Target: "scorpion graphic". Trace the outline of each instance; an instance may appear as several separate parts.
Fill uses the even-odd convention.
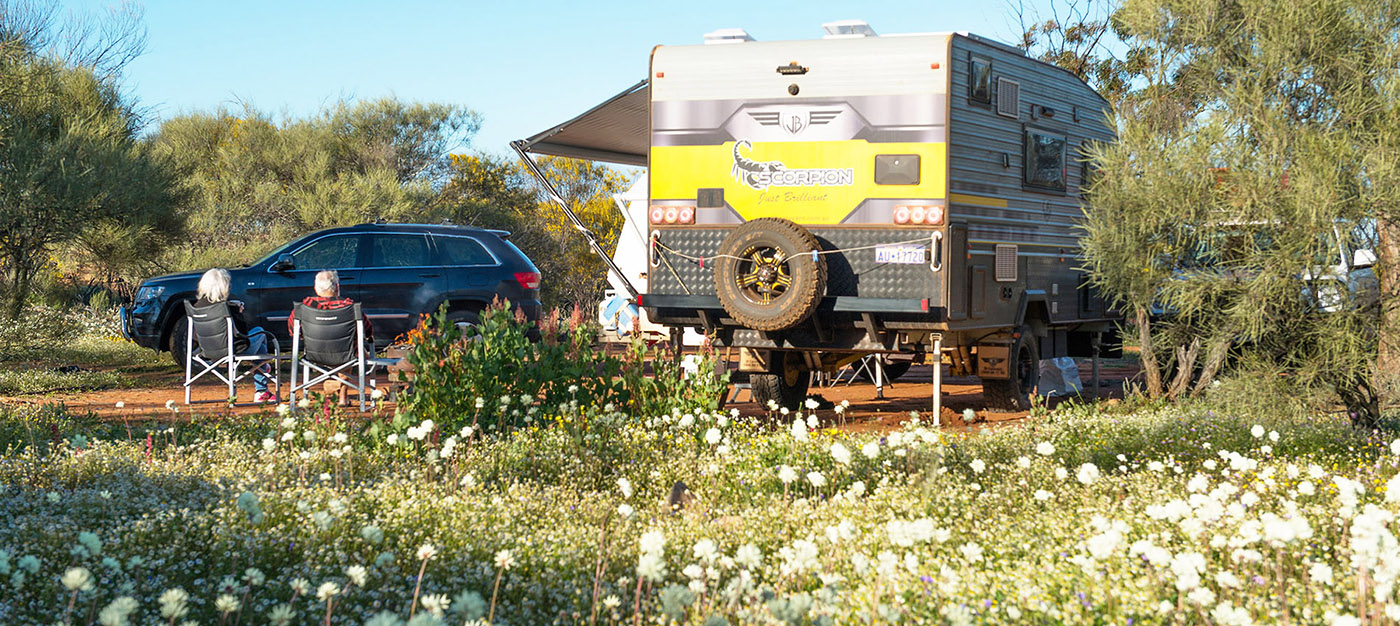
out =
[[[780,161],[759,162],[745,157],[740,154],[741,147],[748,150],[752,149],[751,143],[746,140],[739,140],[734,145],[733,152],[734,164],[731,171],[732,177],[755,189],[764,189],[767,185],[761,182],[757,174],[775,172],[786,168]]]

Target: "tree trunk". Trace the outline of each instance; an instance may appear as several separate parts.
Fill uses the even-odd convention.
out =
[[[1188,346],[1177,346],[1176,351],[1177,370],[1167,394],[1168,399],[1175,400],[1188,390],[1194,372],[1194,368],[1200,346],[1200,337],[1194,337]]]
[[[1150,315],[1146,308],[1140,305],[1135,307],[1135,323],[1138,327],[1140,354],[1140,360],[1146,379],[1147,391],[1150,397],[1157,398],[1162,396],[1163,391],[1160,367],[1157,362],[1152,339],[1150,320]]]
[[[1400,344],[1400,307],[1396,307],[1397,297],[1400,293],[1400,224],[1383,215],[1377,218],[1378,245],[1376,270],[1380,284],[1379,313],[1381,317],[1377,348],[1378,354],[1373,386],[1382,406],[1392,403],[1397,400],[1397,392],[1400,388]]]
[[[1224,333],[1211,343],[1201,374],[1191,392],[1192,396],[1200,395],[1213,381],[1223,366],[1234,337],[1229,333]]]

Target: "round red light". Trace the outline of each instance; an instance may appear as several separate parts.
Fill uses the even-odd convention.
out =
[[[650,212],[650,216],[652,223],[659,223],[663,221],[665,211],[663,207],[653,207]]]
[[[941,224],[944,216],[944,207],[936,205],[929,208],[929,211],[926,220],[929,224]]]
[[[894,221],[898,224],[906,224],[909,222],[910,214],[908,207],[904,206],[899,206],[895,208],[894,217]]]
[[[678,217],[678,221],[681,223],[692,223],[694,218],[694,210],[690,207],[683,207],[679,210]]]

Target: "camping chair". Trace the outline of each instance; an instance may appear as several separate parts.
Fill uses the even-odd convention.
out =
[[[228,385],[228,398],[235,398],[237,382],[257,372],[262,366],[270,364],[270,377],[276,385],[276,393],[280,398],[280,378],[277,366],[283,358],[280,352],[280,342],[270,333],[263,331],[273,347],[273,352],[239,354],[235,348],[235,340],[240,339],[247,340],[237,331],[227,302],[217,302],[199,308],[187,300],[184,304],[187,318],[186,372],[184,381],[185,405],[191,404],[191,387],[193,382],[203,376],[211,373]],[[241,365],[251,365],[247,372],[238,373]],[[197,367],[202,368],[196,375],[194,371]]]
[[[358,391],[361,412],[366,408],[366,378],[374,366],[383,363],[371,354],[367,355],[364,319],[359,304],[326,310],[310,307],[302,303],[295,303],[292,360],[292,388],[290,393],[294,401],[297,392],[330,380],[335,380]],[[303,382],[298,383],[297,373],[300,368]],[[375,387],[374,379],[369,378],[368,387]],[[356,376],[355,381],[347,377],[353,372]]]

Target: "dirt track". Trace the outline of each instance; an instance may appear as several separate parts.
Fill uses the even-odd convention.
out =
[[[249,414],[270,410],[271,406],[241,405],[230,408],[222,404],[227,395],[226,387],[212,384],[196,384],[193,395],[194,400],[208,403],[183,405],[183,392],[178,377],[161,388],[99,391],[86,393],[39,396],[0,397],[0,404],[36,404],[63,402],[74,413],[91,412],[103,417],[134,416],[168,416],[167,401],[174,401],[179,413],[187,415]],[[932,407],[931,389],[932,369],[928,366],[915,366],[904,376],[884,389],[884,398],[877,398],[875,386],[861,379],[847,384],[845,377],[831,387],[812,388],[809,393],[837,403],[847,399],[851,404],[843,424],[837,421],[832,411],[824,410],[818,413],[829,426],[839,426],[853,431],[894,430],[916,410],[926,419]],[[969,407],[978,413],[978,422],[996,425],[1014,422],[1026,416],[1026,412],[1014,413],[988,412],[983,405],[980,381],[974,377],[948,377],[945,372],[942,425],[946,428],[963,430],[962,412]],[[1102,370],[1101,397],[1122,397],[1123,381],[1136,374],[1135,368],[1118,362],[1108,362]],[[754,403],[746,390],[726,407],[738,408],[745,416],[767,416],[767,409]],[[1088,362],[1081,363],[1081,376],[1087,388],[1090,373]],[[238,390],[245,399],[252,398],[251,384],[243,384]],[[381,410],[393,411],[391,402],[382,406]],[[1049,404],[1052,408],[1059,402],[1052,398]]]

